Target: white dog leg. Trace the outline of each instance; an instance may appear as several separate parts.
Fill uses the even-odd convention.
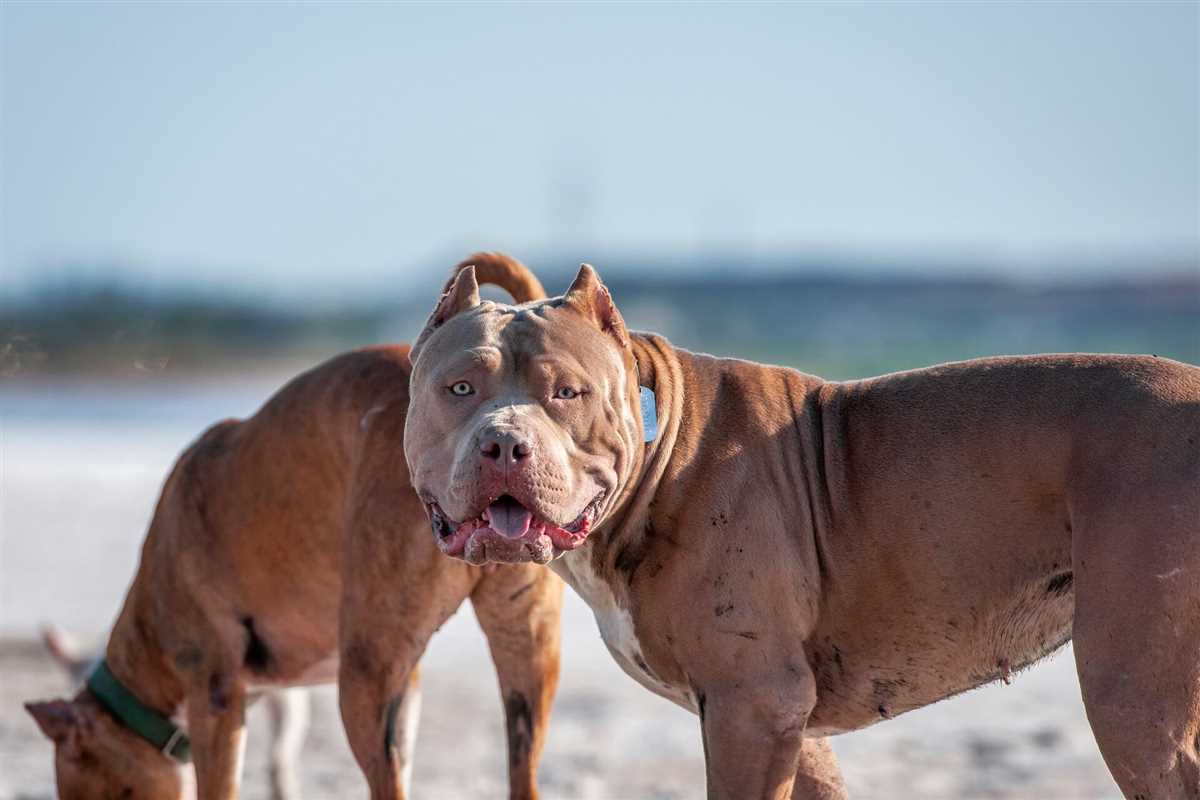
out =
[[[303,688],[288,688],[269,691],[264,695],[273,724],[270,769],[273,800],[300,800],[299,782],[296,770],[299,754],[309,726],[310,707],[307,690]]]

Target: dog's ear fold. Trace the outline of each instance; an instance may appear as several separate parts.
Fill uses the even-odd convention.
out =
[[[71,702],[64,699],[56,699],[50,701],[25,703],[25,708],[35,720],[42,731],[47,737],[56,743],[60,743],[66,740],[78,723],[78,718]]]
[[[462,312],[478,306],[481,302],[478,283],[476,279],[474,266],[466,265],[448,283],[435,308],[413,347],[414,352],[427,337],[453,317]]]
[[[609,291],[603,284],[593,267],[585,263],[581,265],[579,272],[565,295],[565,303],[591,319],[605,332],[613,336],[623,348],[629,345],[628,335],[623,319],[617,309]]]

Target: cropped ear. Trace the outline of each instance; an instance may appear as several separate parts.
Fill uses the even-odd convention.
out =
[[[608,289],[604,286],[593,267],[585,263],[581,265],[579,272],[564,296],[565,303],[594,321],[601,330],[613,336],[621,347],[627,347],[629,343],[627,331],[623,320],[617,309]]]
[[[66,740],[79,722],[74,708],[71,702],[64,699],[56,699],[50,701],[25,703],[25,708],[35,720],[42,731],[47,737],[56,743],[60,743]]]
[[[469,264],[461,270],[448,283],[427,323],[427,328],[435,329],[459,313],[479,305],[481,301],[474,266]]]
[[[427,321],[425,326],[413,347],[414,351],[432,333],[456,315],[479,305],[481,301],[474,266],[466,266],[452,278]]]

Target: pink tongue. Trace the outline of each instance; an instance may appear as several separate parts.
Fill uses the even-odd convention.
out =
[[[512,498],[506,497],[490,505],[487,510],[489,527],[508,538],[518,538],[524,535],[530,528],[532,521],[532,513]]]

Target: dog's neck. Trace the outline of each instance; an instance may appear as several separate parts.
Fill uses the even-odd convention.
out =
[[[654,438],[644,442],[640,458],[636,462],[629,481],[634,510],[643,505],[635,501],[643,499],[646,506],[652,498],[653,488],[665,470],[679,432],[685,395],[684,377],[673,348],[662,336],[634,333],[631,338],[638,374],[639,385],[650,389],[653,393],[657,410],[657,430]]]
[[[645,548],[650,507],[660,481],[670,461],[681,424],[685,395],[684,376],[673,347],[662,337],[651,334],[632,333],[631,344],[636,363],[639,384],[653,391],[657,406],[657,435],[649,442],[637,441],[640,451],[633,460],[628,478],[619,490],[618,500],[590,547],[592,568],[613,584],[613,578],[624,576],[623,584],[631,579],[634,565]]]
[[[127,595],[121,613],[111,632],[106,649],[105,660],[114,677],[145,705],[167,718],[175,717],[180,710],[185,697],[184,683],[164,649],[157,630],[160,603],[153,602],[151,582],[145,561],[153,558],[150,539],[143,553],[143,562]]]

